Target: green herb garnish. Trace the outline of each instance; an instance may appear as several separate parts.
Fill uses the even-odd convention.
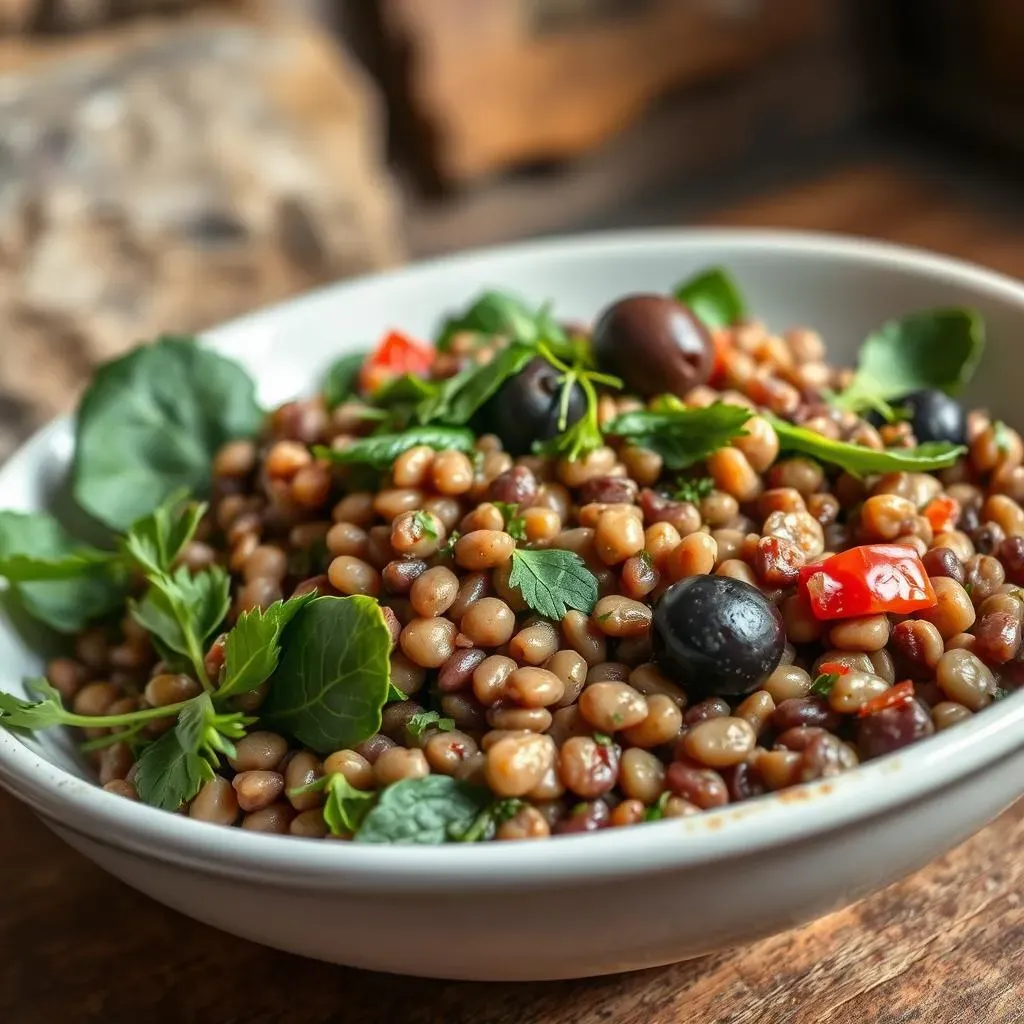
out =
[[[517,541],[526,541],[526,533],[525,520],[519,513],[519,506],[511,503],[497,501],[492,503],[502,512],[505,531]]]
[[[406,724],[406,730],[413,738],[419,738],[429,728],[434,728],[442,732],[450,732],[456,727],[453,719],[441,716],[439,712],[432,710],[426,710],[413,715]]]
[[[335,772],[322,777],[306,785],[289,791],[288,796],[297,796],[312,792],[326,791],[326,797],[322,812],[325,823],[332,835],[338,836],[354,834],[360,827],[364,819],[376,802],[377,792],[360,790],[353,786],[341,772]]]
[[[840,674],[836,672],[820,673],[814,680],[810,688],[810,692],[819,696],[827,697],[840,678]]]
[[[857,477],[900,471],[917,472],[930,472],[950,467],[966,452],[967,448],[945,442],[929,442],[914,448],[896,448],[882,451],[827,438],[817,432],[773,418],[772,422],[782,450],[808,455],[822,462],[834,465]]]
[[[424,445],[440,450],[472,451],[475,441],[475,435],[468,429],[433,425],[413,427],[400,433],[383,433],[360,439],[342,450],[318,445],[312,450],[315,456],[338,464],[364,464],[379,470],[389,469],[400,454],[415,446]]]
[[[402,780],[384,789],[375,805],[365,817],[355,836],[356,842],[413,844],[441,844],[462,839],[491,803],[492,797],[487,789],[443,775],[429,775],[423,778]]]
[[[412,521],[414,529],[418,531],[418,535],[437,539],[438,535],[434,518],[428,511],[421,509],[414,512]]]
[[[663,408],[659,411],[639,411],[623,413],[604,428],[607,434],[624,438],[634,444],[658,452],[668,469],[683,469],[703,459],[745,433],[743,426],[752,415],[750,410],[740,406],[717,402],[709,406],[696,408]]]
[[[723,268],[717,267],[706,270],[678,286],[674,292],[675,298],[687,306],[708,328],[717,329],[733,325],[746,318],[745,303],[734,280]]]
[[[485,339],[504,337],[512,342],[535,346],[542,340],[561,346],[568,341],[565,332],[552,316],[548,304],[532,311],[519,297],[496,291],[487,291],[478,297],[464,312],[445,321],[436,339],[437,351],[447,351],[454,336],[461,333],[474,333]]]
[[[887,414],[892,400],[921,389],[937,389],[956,395],[969,381],[981,358],[985,341],[984,322],[974,310],[954,308],[919,312],[888,321],[865,339],[861,346],[857,371],[849,386],[832,400],[840,407],[857,411],[875,409]]]
[[[192,495],[203,496],[209,491],[214,453],[227,441],[256,435],[264,416],[255,400],[255,385],[240,365],[200,346],[191,338],[165,337],[100,367],[83,397],[77,413],[75,456],[72,473],[74,497],[83,509],[108,526],[122,531],[181,489]]]
[[[1005,423],[1001,420],[997,420],[992,423],[993,435],[993,440],[997,449],[1001,454],[1005,454],[1010,450],[1011,442],[1009,431]]]
[[[325,403],[328,409],[333,409],[358,393],[358,381],[364,363],[369,353],[361,352],[343,356],[337,359],[328,369],[322,389]]]
[[[710,477],[703,477],[690,480],[681,480],[677,481],[673,495],[674,500],[689,502],[695,504],[712,493],[715,488],[715,481]]]
[[[660,795],[655,803],[646,809],[644,816],[644,821],[654,821],[663,819],[666,806],[672,795],[670,791],[664,790]]]
[[[509,584],[518,590],[528,606],[546,618],[560,621],[570,608],[590,614],[597,600],[597,580],[577,553],[556,549],[529,550],[519,549],[513,552]]]
[[[268,696],[261,708],[260,718],[321,754],[353,746],[380,730],[382,708],[389,698],[391,635],[377,600],[364,596],[338,597],[319,597],[300,608],[284,631],[283,653],[271,680]]]

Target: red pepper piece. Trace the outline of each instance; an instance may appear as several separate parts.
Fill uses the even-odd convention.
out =
[[[935,534],[946,532],[955,528],[961,514],[960,502],[953,498],[944,495],[933,499],[924,508],[924,515],[928,520]]]
[[[726,357],[732,351],[731,332],[727,329],[718,329],[711,332],[711,337],[713,349],[713,358],[712,367],[708,381],[709,386],[717,386],[723,382],[726,365]]]
[[[832,556],[822,562],[801,567],[799,586],[807,596],[813,613],[819,620],[831,620],[883,613],[905,614],[932,606],[936,603],[935,594],[922,562],[913,549],[900,545],[879,544],[855,547]]]
[[[857,713],[859,717],[866,717],[889,708],[907,705],[914,699],[914,685],[912,681],[906,680],[895,685],[887,691],[873,698],[860,707]]]
[[[435,360],[435,351],[433,347],[413,339],[399,331],[390,331],[382,340],[377,347],[367,358],[363,365],[360,376],[360,390],[370,395],[392,379],[407,373],[419,376],[425,376]]]
[[[821,664],[818,669],[818,674],[846,676],[851,670],[848,665],[838,662],[827,662]]]

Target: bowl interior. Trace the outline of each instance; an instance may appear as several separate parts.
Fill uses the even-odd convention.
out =
[[[244,363],[258,382],[261,400],[268,405],[311,390],[330,361],[340,354],[370,346],[390,326],[429,338],[441,315],[463,306],[483,288],[508,289],[535,303],[552,299],[558,316],[590,320],[608,301],[632,291],[665,291],[694,272],[715,264],[729,268],[747,297],[750,310],[774,329],[807,324],[823,333],[832,362],[852,363],[863,335],[888,318],[928,307],[970,305],[982,313],[988,325],[988,347],[968,398],[1012,422],[1016,421],[1014,361],[1024,316],[1024,288],[1007,279],[958,263],[894,247],[834,238],[783,233],[714,231],[623,234],[531,243],[450,258],[324,289],[298,300],[254,314],[207,333],[207,343]],[[72,449],[71,422],[62,419],[43,430],[0,470],[0,508],[29,510],[50,507],[60,498]],[[0,688],[19,692],[22,677],[40,673],[41,659],[33,648],[40,636],[21,629],[0,615]],[[81,779],[87,774],[68,737],[53,730],[25,742],[44,759]]]

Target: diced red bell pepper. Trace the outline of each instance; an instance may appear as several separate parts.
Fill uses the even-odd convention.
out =
[[[840,662],[825,662],[818,666],[818,675],[830,675],[834,674],[840,676],[845,676],[851,671],[849,666]]]
[[[362,392],[372,394],[389,381],[404,374],[425,376],[432,366],[436,354],[433,347],[413,339],[397,330],[387,333],[377,347],[367,358],[361,370],[359,384]]]
[[[912,681],[906,680],[895,685],[885,692],[869,700],[858,709],[857,713],[859,717],[866,717],[889,708],[907,705],[914,699],[914,685]]]
[[[727,329],[717,329],[710,332],[713,348],[713,361],[708,380],[709,386],[718,386],[723,382],[727,356],[732,351],[731,332]]]
[[[936,602],[935,594],[922,562],[913,549],[901,545],[880,544],[855,547],[838,553],[818,563],[801,567],[799,585],[808,598],[813,613],[819,620],[831,620],[883,613],[905,614],[933,606]]]
[[[961,504],[955,499],[944,495],[933,499],[925,507],[924,514],[936,535],[940,533],[954,530],[961,514]]]

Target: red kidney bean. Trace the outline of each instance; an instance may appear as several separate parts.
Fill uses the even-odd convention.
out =
[[[475,648],[456,650],[439,669],[437,684],[439,690],[447,693],[454,692],[467,688],[471,681],[474,669],[486,659],[488,655],[486,651]]]
[[[853,750],[836,736],[830,733],[823,733],[812,738],[803,751],[799,774],[801,782],[809,782],[817,779],[832,777],[857,766],[859,762]]]
[[[863,758],[870,759],[892,752],[933,734],[934,726],[930,713],[918,700],[914,699],[903,705],[887,708],[859,720],[856,735],[857,746]]]
[[[997,611],[982,615],[973,628],[976,639],[974,653],[988,663],[1003,664],[1012,660],[1021,648],[1022,632],[1021,622],[1010,613]]]
[[[767,790],[763,780],[753,766],[746,761],[723,769],[719,772],[726,784],[730,798],[735,802],[749,799],[764,794]]]
[[[1007,580],[1014,584],[1024,586],[1024,537],[1016,535],[1007,538],[1000,546],[999,558],[1004,567]]]
[[[425,561],[418,559],[410,560],[394,560],[389,562],[382,571],[382,582],[385,590],[389,593],[399,595],[404,595],[408,594],[413,582],[427,570],[428,566]]]
[[[575,805],[568,814],[556,823],[552,831],[556,834],[567,834],[594,831],[607,827],[611,816],[609,807],[605,801],[599,799],[590,802],[586,802]]]
[[[839,729],[840,716],[832,710],[825,698],[817,696],[806,696],[808,697],[789,698],[778,704],[772,716],[772,725],[779,733],[801,726],[810,726],[833,730]]]
[[[515,466],[500,474],[491,484],[488,491],[488,500],[523,506],[527,505],[536,497],[538,486],[537,480],[533,472],[527,466]]]
[[[965,583],[966,575],[964,565],[953,551],[946,547],[936,547],[926,552],[922,559],[922,563],[929,577],[948,577],[961,584]]]
[[[598,476],[590,479],[581,486],[578,493],[578,502],[581,506],[593,503],[616,504],[633,504],[636,500],[639,486],[631,479],[624,477]]]
[[[711,718],[730,716],[731,712],[730,705],[721,697],[709,697],[691,706],[684,714],[684,724],[693,725]]]
[[[729,803],[729,792],[726,782],[719,772],[704,767],[688,759],[681,759],[671,763],[666,772],[666,786],[675,794],[703,809],[708,809]]]

